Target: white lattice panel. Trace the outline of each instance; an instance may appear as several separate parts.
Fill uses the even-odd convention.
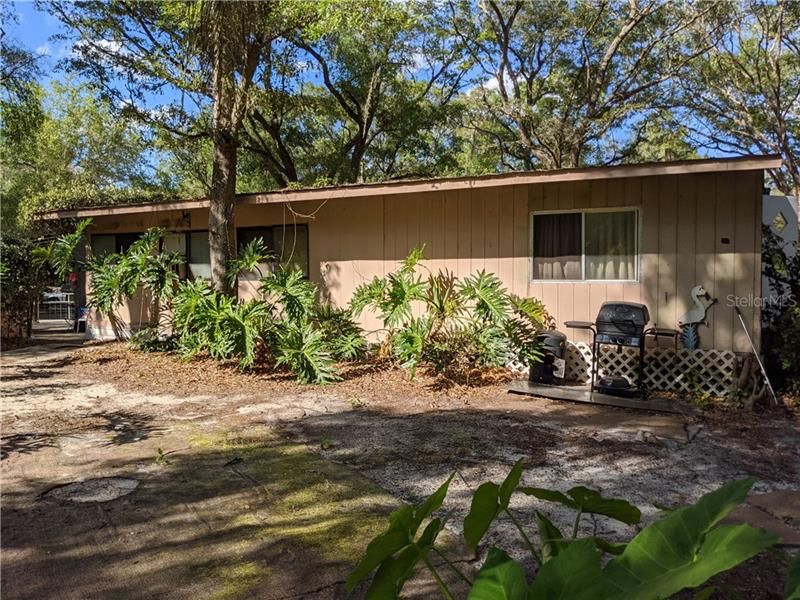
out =
[[[515,376],[523,376],[527,378],[528,374],[528,366],[521,360],[515,357],[512,357],[505,366],[510,369]]]
[[[654,391],[687,391],[699,389],[720,396],[727,395],[734,385],[738,367],[737,357],[735,352],[710,349],[693,351],[682,349],[655,348],[646,350],[644,371],[647,388]],[[598,376],[621,375],[632,381],[636,381],[638,364],[638,350],[631,348],[616,348],[609,346],[602,348],[598,369]],[[583,342],[569,342],[567,348],[567,379],[583,383],[589,382],[591,375],[592,352],[591,345]]]

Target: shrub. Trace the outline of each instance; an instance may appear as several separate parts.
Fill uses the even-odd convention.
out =
[[[275,348],[276,364],[285,366],[295,374],[299,383],[306,384],[310,383],[325,384],[340,379],[335,369],[333,357],[327,347],[322,331],[307,322],[302,324],[290,322],[286,322],[284,326],[276,327],[275,332]]]
[[[781,301],[774,303],[767,303],[764,307],[764,319],[767,324],[764,333],[764,346],[765,356],[770,375],[777,387],[795,395],[800,395],[800,373],[796,367],[800,362],[800,256],[794,243],[794,252],[789,252],[782,241],[768,226],[763,226],[763,271]]]
[[[745,525],[721,525],[722,519],[744,500],[755,480],[749,479],[733,482],[705,495],[695,504],[675,510],[640,531],[628,543],[615,543],[596,536],[578,538],[579,525],[586,514],[594,519],[610,519],[632,526],[640,524],[640,510],[623,499],[605,498],[595,491],[581,486],[563,492],[519,485],[523,463],[519,460],[502,483],[485,482],[474,493],[469,512],[463,520],[463,539],[468,548],[475,550],[494,522],[501,518],[509,519],[520,535],[536,568],[534,578],[502,549],[494,546],[490,548],[482,566],[474,579],[467,577],[437,544],[437,539],[451,513],[443,517],[434,516],[443,505],[453,475],[432,495],[418,506],[404,505],[390,515],[388,528],[370,542],[361,560],[347,579],[347,587],[351,592],[359,582],[371,576],[366,598],[394,598],[399,596],[406,581],[419,565],[431,571],[445,598],[455,598],[428,557],[435,553],[470,586],[469,598],[515,598],[535,600],[553,598],[616,600],[635,598],[644,600],[666,598],[684,589],[699,587],[715,574],[731,569],[780,541],[776,535]],[[536,510],[526,519],[519,519],[509,505],[514,494],[522,494],[568,507],[575,515],[572,532],[563,532],[542,512]],[[522,525],[532,521],[536,526],[538,537]]]
[[[175,337],[171,335],[164,335],[158,327],[145,327],[131,334],[129,344],[132,349],[142,352],[169,352],[177,349],[177,341]]]
[[[552,320],[540,302],[532,298],[520,298],[508,293],[497,276],[481,271],[460,281],[449,271],[439,271],[424,278],[418,273],[423,257],[423,248],[417,248],[402,262],[398,271],[358,287],[350,304],[351,313],[358,316],[365,308],[377,313],[383,322],[387,346],[399,364],[414,374],[419,364],[424,363],[441,373],[463,374],[475,367],[504,367],[512,356],[528,361],[540,360],[541,356],[537,335],[548,326],[552,326]],[[424,314],[415,317],[413,309],[415,302],[422,306]]]
[[[299,270],[282,268],[264,275],[259,267],[272,258],[260,239],[249,242],[229,265],[228,274],[232,281],[244,270],[262,274],[260,289],[263,298],[243,302],[216,291],[203,279],[179,281],[176,267],[184,259],[179,254],[159,252],[161,240],[166,233],[163,229],[147,230],[125,253],[110,254],[92,261],[89,267],[93,279],[89,305],[110,316],[121,303],[141,290],[151,294],[153,315],[166,315],[165,323],[153,318],[150,326],[131,336],[131,347],[144,351],[174,349],[185,361],[204,351],[218,360],[236,359],[241,370],[253,367],[260,352],[294,372],[300,383],[327,383],[338,378],[334,362],[338,360],[354,360],[364,355],[367,346],[362,333],[347,311],[319,305],[316,286],[305,279]]]
[[[46,245],[39,245],[27,239],[4,236],[0,242],[0,311],[2,315],[2,337],[27,340],[31,334],[34,304],[40,297],[45,285],[51,281],[62,282],[73,269],[77,268],[74,257],[75,251],[92,220],[87,219],[78,222],[74,231],[59,236]]]
[[[30,241],[22,239],[12,239],[5,236],[0,241],[0,283],[3,290],[0,294],[2,315],[2,339],[27,339],[31,333],[34,304],[40,294],[42,271],[36,267],[33,254],[34,246]]]
[[[362,329],[355,323],[347,309],[338,309],[326,304],[317,305],[312,318],[315,325],[321,332],[324,340],[334,358],[343,361],[353,361],[365,357],[367,346]]]
[[[91,275],[91,289],[88,296],[88,305],[97,309],[102,315],[113,316],[117,308],[127,299],[134,297],[140,290],[149,293],[151,302],[150,312],[152,328],[157,326],[160,313],[164,307],[172,298],[178,286],[179,280],[176,268],[184,262],[184,257],[175,252],[159,252],[161,241],[167,232],[161,228],[153,228],[148,230],[125,251],[94,258],[88,263],[87,270]]]
[[[296,324],[306,323],[312,316],[316,300],[316,285],[305,279],[301,271],[294,269],[287,269],[282,267],[262,278],[260,290],[273,305],[273,309],[277,310],[279,317]]]
[[[257,349],[269,320],[269,307],[257,299],[244,303],[212,289],[206,281],[198,279],[182,283],[172,301],[172,323],[177,340],[177,350],[181,357],[188,360],[205,351],[214,359],[238,359],[240,369],[250,368],[256,360]]]

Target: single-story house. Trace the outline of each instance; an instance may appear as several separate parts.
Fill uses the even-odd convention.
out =
[[[539,298],[570,338],[586,342],[587,332],[566,330],[563,322],[573,320],[592,321],[604,301],[621,300],[647,304],[653,326],[675,328],[679,318],[692,307],[691,288],[701,284],[717,302],[708,311],[707,325],[700,328],[701,347],[747,352],[751,349],[732,306],[737,301],[757,345],[760,337],[760,308],[754,300],[761,295],[761,234],[764,170],[780,166],[779,156],[751,156],[433,179],[397,181],[238,195],[235,217],[238,244],[261,236],[283,259],[298,264],[334,305],[345,305],[359,284],[394,270],[412,248],[424,244],[429,269],[448,269],[460,277],[482,269],[497,274],[512,293]],[[41,216],[47,219],[92,217],[89,246],[94,254],[122,249],[146,229],[157,225],[173,232],[166,245],[186,255],[188,276],[206,276],[210,273],[207,230],[208,200],[198,199],[56,211]],[[119,316],[134,330],[149,317],[135,301],[119,310]],[[107,320],[94,313],[88,316],[89,335],[104,338],[115,334]],[[253,282],[243,279],[239,284],[240,295],[253,294]],[[374,316],[365,315],[363,326],[369,331],[380,327]]]

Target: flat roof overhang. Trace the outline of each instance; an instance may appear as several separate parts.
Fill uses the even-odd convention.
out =
[[[348,184],[331,187],[296,189],[237,195],[236,200],[239,205],[251,205],[353,198],[407,194],[425,192],[488,188],[504,186],[656,176],[748,171],[780,168],[783,159],[778,155],[763,155],[739,157],[703,159],[541,171],[514,172],[466,177],[452,177],[416,180],[403,180],[363,184]],[[184,210],[208,208],[209,199],[188,199],[159,202],[154,202],[61,210],[39,213],[38,220],[50,220]]]

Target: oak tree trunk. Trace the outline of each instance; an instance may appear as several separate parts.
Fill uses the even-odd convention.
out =
[[[230,284],[226,276],[228,262],[235,257],[235,229],[234,220],[237,154],[237,144],[235,136],[227,132],[219,131],[213,135],[213,158],[209,213],[209,242],[212,283],[215,289],[230,295],[235,294],[235,286]]]

